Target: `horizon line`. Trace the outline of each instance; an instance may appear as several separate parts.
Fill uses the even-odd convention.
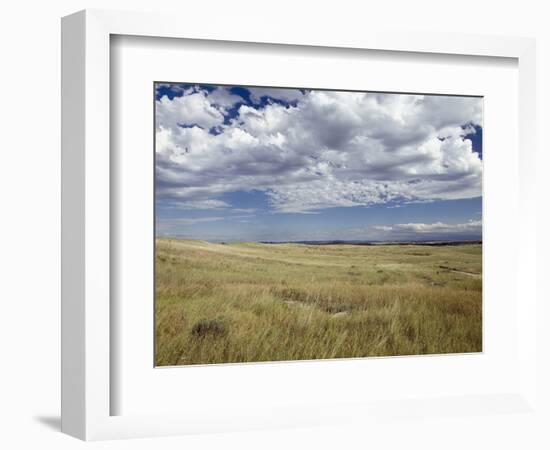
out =
[[[179,240],[202,241],[212,243],[249,243],[272,244],[283,244],[287,243],[304,244],[328,244],[332,243],[337,244],[342,243],[347,244],[390,243],[483,243],[482,238],[462,239],[395,239],[391,240],[361,239],[317,239],[309,240],[305,239],[289,240],[251,240],[229,239],[204,239],[171,235],[156,235],[154,239],[174,239]]]

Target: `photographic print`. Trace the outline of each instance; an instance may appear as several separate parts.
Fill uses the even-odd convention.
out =
[[[482,137],[483,101],[481,97],[273,87],[232,86],[176,82],[155,82],[155,365],[164,366],[482,352]]]

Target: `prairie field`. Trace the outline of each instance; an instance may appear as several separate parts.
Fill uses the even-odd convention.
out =
[[[476,352],[482,351],[482,253],[480,244],[445,246],[407,245],[322,245],[239,243],[218,244],[201,241],[161,238],[156,241],[155,361],[158,366],[177,365],[407,355]]]

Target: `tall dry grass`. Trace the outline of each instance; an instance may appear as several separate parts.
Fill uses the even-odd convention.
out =
[[[156,280],[156,365],[198,364],[445,353],[478,352],[482,350],[481,245],[468,245],[449,247],[403,246],[357,246],[347,245],[313,246],[293,244],[215,244],[198,241],[159,239],[157,243]]]

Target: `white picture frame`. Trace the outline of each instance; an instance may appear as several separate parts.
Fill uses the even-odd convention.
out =
[[[483,397],[432,399],[407,404],[409,416],[427,410],[443,415],[493,414],[505,409],[537,415],[537,357],[535,269],[536,236],[530,231],[535,229],[536,210],[533,180],[536,165],[535,140],[535,44],[532,39],[462,35],[402,33],[374,30],[328,35],[313,26],[305,33],[299,30],[274,31],[257,27],[227,27],[206,28],[200,21],[186,23],[184,28],[178,19],[170,15],[87,10],[63,18],[62,25],[62,295],[62,431],[84,440],[156,436],[217,431],[228,431],[330,423],[343,421],[360,422],[382,416],[391,417],[391,406],[383,402],[331,405],[330,414],[314,405],[306,405],[302,408],[277,408],[270,413],[237,415],[229,421],[231,405],[218,405],[220,412],[200,414],[111,415],[111,396],[113,387],[110,376],[112,324],[110,306],[111,284],[110,273],[111,243],[110,180],[117,175],[110,170],[110,36],[117,35],[294,45],[343,49],[363,49],[400,52],[517,58],[519,75],[518,120],[520,157],[519,164],[519,210],[523,238],[517,254],[517,276],[523,292],[522,301],[518,305],[518,326],[519,377],[516,391]]]

